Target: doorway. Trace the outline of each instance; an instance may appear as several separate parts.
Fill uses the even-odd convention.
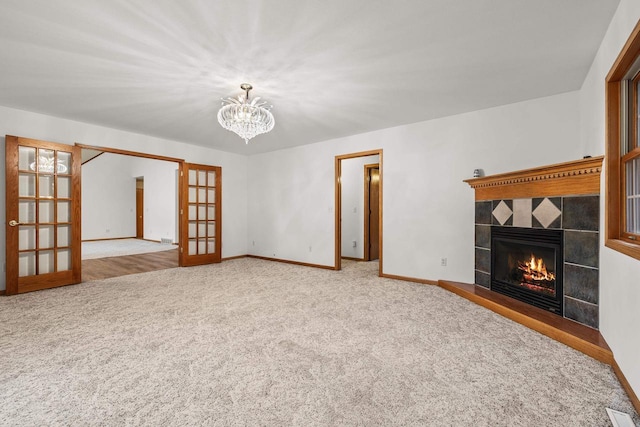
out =
[[[335,260],[334,269],[339,271],[342,267],[342,258],[357,261],[368,261],[379,260],[378,275],[381,276],[383,271],[382,258],[383,247],[382,236],[382,197],[383,193],[382,178],[382,149],[335,156],[335,163]]]
[[[96,229],[112,237],[123,223],[132,228],[130,236],[139,234],[135,220],[111,222],[112,226],[105,225],[109,215],[106,208],[94,215],[82,212],[80,200],[88,202],[91,207],[97,199],[105,198],[106,186],[99,187],[88,197],[81,197],[81,164],[91,160],[82,159],[82,150],[90,151],[91,159],[108,153],[174,162],[174,172],[171,178],[176,182],[177,205],[170,209],[176,213],[177,230],[170,240],[176,243],[177,260],[171,262],[171,266],[183,266],[221,262],[221,167],[191,164],[184,160],[123,150],[77,144],[69,145],[7,135],[5,139],[6,149],[5,168],[7,172],[6,187],[7,192],[6,215],[9,220],[6,239],[7,256],[6,279],[6,294],[10,295],[37,290],[78,283],[89,276],[81,259],[82,234],[91,228],[83,226],[85,218],[100,219]],[[126,263],[128,267],[146,264],[155,268],[159,263],[157,258]],[[101,174],[102,182],[113,180],[117,174],[112,170]],[[137,209],[135,205],[130,208],[131,216],[136,215]],[[129,174],[128,188],[133,190]],[[129,211],[120,209],[117,213],[122,214]],[[108,265],[101,270],[111,270]],[[130,199],[135,204],[135,196]]]

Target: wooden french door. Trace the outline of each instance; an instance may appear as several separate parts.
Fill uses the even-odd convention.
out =
[[[181,191],[182,197],[180,210],[182,226],[180,249],[180,266],[189,266],[221,262],[221,167],[214,166],[183,163]]]
[[[10,295],[81,282],[80,179],[81,151],[80,147],[12,136],[5,136],[6,161],[6,294]]]

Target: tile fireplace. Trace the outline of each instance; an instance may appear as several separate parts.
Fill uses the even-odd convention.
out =
[[[599,325],[598,313],[599,277],[600,172],[602,157],[598,157],[511,173],[466,180],[475,190],[475,284],[523,301],[596,329]]]

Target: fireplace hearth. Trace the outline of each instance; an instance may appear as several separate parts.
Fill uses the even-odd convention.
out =
[[[491,230],[491,276],[490,289],[562,316],[563,310],[562,298],[563,294],[563,232],[559,230],[535,229],[493,226]]]

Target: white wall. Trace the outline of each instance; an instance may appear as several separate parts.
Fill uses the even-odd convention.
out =
[[[137,157],[131,157],[131,179],[135,188],[135,178],[144,177],[144,191],[143,208],[144,212],[143,239],[159,241],[163,238],[171,239],[175,244],[179,241],[178,218],[178,178],[177,173],[178,167],[177,163]]]
[[[586,154],[579,142],[579,93],[573,92],[435,120],[422,122],[279,151],[251,156],[249,160],[249,223],[248,240],[249,252],[253,254],[329,266],[334,265],[334,163],[336,155],[383,148],[383,273],[431,280],[444,279],[473,282],[474,260],[474,192],[462,180],[472,177],[474,168],[483,168],[487,175],[577,159]],[[449,258],[447,267],[440,267],[441,257]]]
[[[606,248],[604,244],[604,233],[601,233],[600,278],[600,331],[611,348],[617,362],[638,397],[640,395],[640,317],[640,261]],[[581,126],[582,141],[586,151],[599,155],[604,154],[605,150],[604,82],[605,78],[634,27],[640,18],[640,3],[636,0],[621,0],[620,4],[580,92]],[[601,191],[601,212],[605,212],[605,191]],[[603,214],[601,218],[601,231],[605,227]],[[603,173],[601,184],[603,190],[605,183]]]
[[[136,237],[136,178],[144,178],[144,223],[143,238],[158,241],[166,237],[177,243],[178,226],[177,221],[177,175],[178,163],[110,153],[105,153],[82,165],[82,240]]]
[[[364,258],[364,217],[365,213],[364,200],[364,165],[379,163],[379,155],[369,156],[345,159],[341,160],[342,214],[341,212],[342,224],[342,236],[341,253],[343,257],[348,257],[362,259]],[[353,241],[356,241],[356,247],[353,247]]]
[[[130,237],[135,237],[136,231],[136,200],[135,179],[132,178],[130,157],[105,153],[82,165],[82,240]]]
[[[247,157],[206,148],[119,130],[54,117],[0,106],[0,140],[4,143],[4,135],[14,135],[69,144],[77,143],[121,149],[183,159],[189,162],[222,166],[222,257],[228,257],[247,254]],[[5,149],[0,151],[0,173],[2,180],[0,187],[0,219],[6,224],[4,163]],[[0,275],[0,291],[5,289],[5,272]],[[5,249],[4,243],[0,248],[0,256],[4,267]],[[5,227],[0,227],[0,241],[5,242]]]

